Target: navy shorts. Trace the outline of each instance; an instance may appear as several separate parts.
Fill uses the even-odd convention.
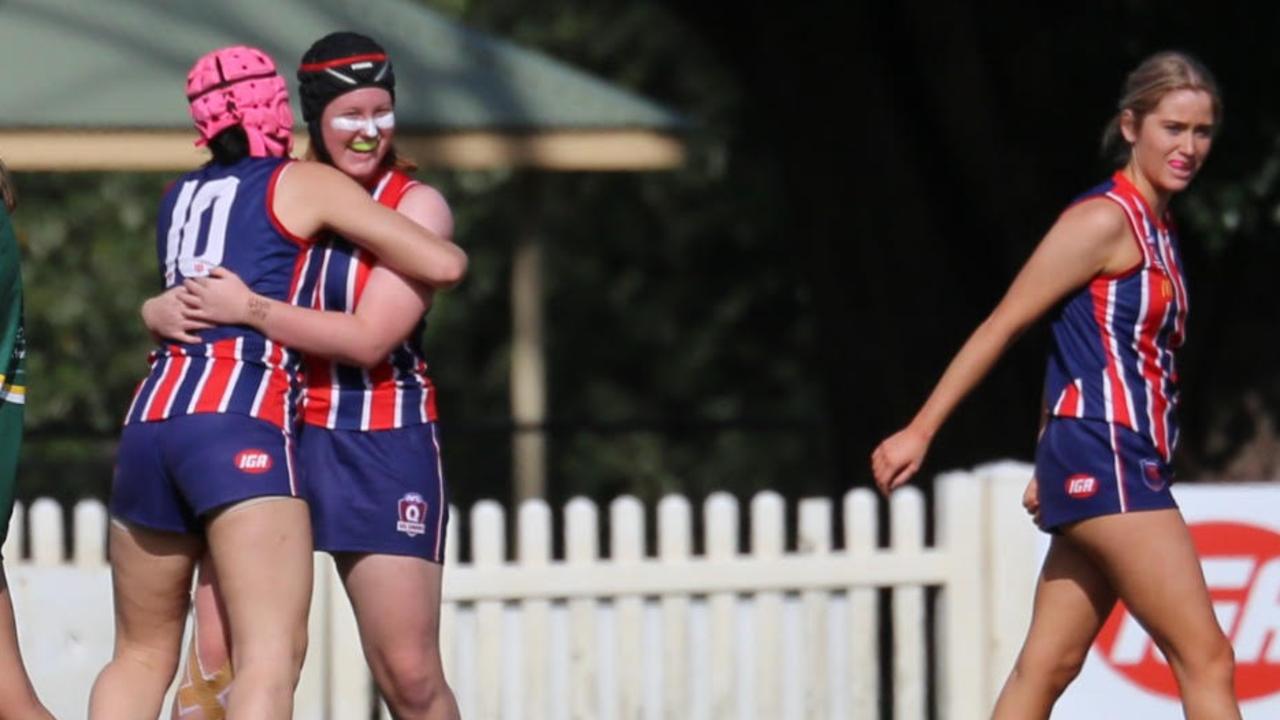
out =
[[[1067,524],[1092,517],[1136,511],[1177,508],[1170,490],[1172,470],[1159,454],[1150,440],[1126,427],[1097,420],[1053,417],[1048,422],[1037,446],[1035,472],[1037,477],[1042,528],[1052,530]]]
[[[249,499],[267,496],[295,496],[299,495],[294,473],[293,440],[280,428],[261,419],[233,413],[208,413],[179,416],[161,421],[131,423],[124,428],[118,448],[109,509],[114,517],[151,529],[188,533],[202,531],[202,517],[213,510]]]
[[[303,495],[309,503],[316,549],[330,553],[351,552],[413,556],[437,563],[443,562],[448,507],[435,424],[431,423],[389,430],[369,431],[334,430],[311,425],[305,426],[300,437],[299,451]]]

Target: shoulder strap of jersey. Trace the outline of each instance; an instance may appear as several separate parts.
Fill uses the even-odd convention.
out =
[[[275,213],[275,195],[277,187],[283,176],[296,160],[284,158],[273,169],[267,183],[267,189],[264,199],[266,213],[273,226],[280,235],[301,248],[305,248],[317,241],[317,237],[306,238],[296,235],[285,226]]]
[[[397,207],[405,194],[414,186],[420,183],[407,174],[397,169],[390,169],[378,183],[373,193],[374,199],[385,206],[393,209]]]

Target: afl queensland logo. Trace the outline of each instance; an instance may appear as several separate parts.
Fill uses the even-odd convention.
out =
[[[1075,474],[1068,477],[1065,482],[1065,488],[1067,495],[1074,499],[1086,499],[1095,495],[1098,490],[1098,483],[1095,477],[1085,474]]]
[[[270,455],[261,449],[245,449],[236,455],[233,462],[236,469],[249,474],[261,474],[271,470],[273,462]]]
[[[398,502],[398,520],[396,528],[398,532],[402,532],[411,537],[425,533],[426,527],[424,522],[428,505],[418,493],[406,493]]]

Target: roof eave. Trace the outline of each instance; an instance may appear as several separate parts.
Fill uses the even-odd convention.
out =
[[[673,169],[685,163],[685,144],[681,136],[673,132],[642,128],[581,129],[547,130],[397,131],[397,151],[427,167],[462,169],[486,169],[504,167],[524,167],[558,171],[647,171]],[[16,171],[186,171],[208,159],[207,152],[194,146],[191,130],[86,129],[0,129],[0,157]],[[296,133],[295,148],[299,155],[307,144],[306,133]]]

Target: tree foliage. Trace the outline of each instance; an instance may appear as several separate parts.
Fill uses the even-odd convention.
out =
[[[866,455],[877,440],[908,419],[957,347],[995,302],[1040,235],[1068,200],[1110,172],[1096,157],[1096,136],[1112,112],[1123,74],[1149,53],[1172,45],[1196,52],[1218,73],[1228,116],[1204,175],[1176,204],[1192,291],[1190,343],[1182,358],[1184,432],[1177,462],[1183,477],[1270,478],[1279,473],[1280,368],[1271,277],[1280,260],[1280,98],[1267,86],[1280,61],[1256,27],[1275,27],[1280,12],[1134,2],[1064,8],[858,3],[754,4],[727,10],[715,4],[610,0],[441,0],[427,4],[475,27],[549,54],[674,108],[690,118],[689,163],[677,171],[641,173],[454,172],[429,168],[420,175],[442,189],[456,212],[458,239],[472,256],[471,276],[432,309],[426,346],[440,393],[447,474],[457,503],[509,495],[511,423],[508,402],[511,255],[517,240],[536,236],[546,248],[551,500],[632,492],[648,499],[675,489],[698,496],[717,488],[746,493],[768,485],[789,494],[832,493],[867,480]],[[147,344],[135,309],[156,286],[151,220],[165,178],[148,175],[23,175],[18,178],[25,204],[14,219],[26,249],[32,395],[25,495],[50,487],[105,492],[117,422],[144,367]],[[928,471],[1032,452],[1045,338],[1034,333],[1015,348],[937,439]]]
[[[623,3],[466,3],[445,6],[463,22],[536,48],[675,107],[693,120],[689,166],[672,172],[591,174],[526,171],[451,172],[427,169],[420,176],[444,190],[456,213],[457,237],[473,258],[467,283],[440,298],[430,316],[426,350],[440,393],[446,466],[455,501],[465,506],[478,497],[509,497],[511,423],[508,404],[511,251],[517,239],[534,235],[544,244],[550,397],[550,493],[555,500],[582,493],[603,497],[631,491],[651,499],[666,491],[750,490],[777,484],[779,477],[816,492],[823,468],[814,412],[818,387],[808,369],[813,332],[806,294],[778,218],[778,178],[753,149],[740,143],[734,121],[741,90],[661,6]],[[94,436],[104,440],[81,454],[97,461],[91,491],[105,491],[111,440],[144,365],[147,342],[137,316],[138,303],[155,288],[153,217],[164,177],[115,175],[25,175],[19,179],[30,202],[16,220],[27,240],[32,331],[32,406],[26,495],[58,481],[51,442],[65,459],[69,437]],[[412,92],[412,78],[401,78],[402,92]]]

